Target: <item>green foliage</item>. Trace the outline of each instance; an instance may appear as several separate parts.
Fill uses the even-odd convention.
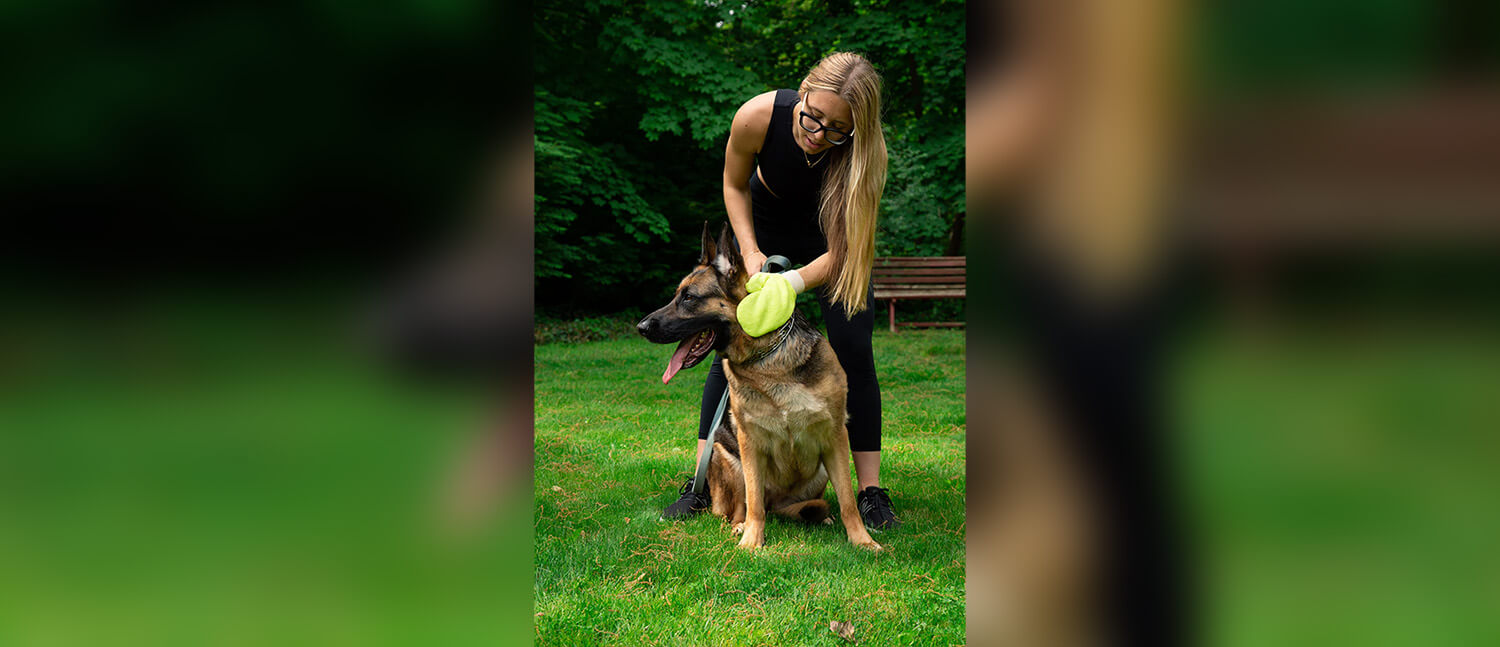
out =
[[[554,343],[577,343],[608,340],[633,339],[638,337],[635,327],[636,322],[642,318],[643,314],[638,312],[627,312],[606,316],[562,318],[543,315],[538,315],[535,320],[533,330],[533,342],[538,345]]]
[[[961,184],[955,185],[943,181],[962,174],[943,163],[934,161],[934,156],[927,151],[940,147],[896,140],[892,146],[890,175],[883,204],[882,217],[878,220],[877,253],[883,256],[907,256],[940,255],[944,252],[953,222],[953,214],[964,214],[964,197]]]
[[[880,221],[879,242],[881,253],[942,254],[952,230],[965,216],[963,187],[964,7],[962,2],[814,1],[771,3],[605,0],[590,4],[543,2],[536,10],[536,271],[539,303],[602,311],[655,306],[694,255],[703,222],[724,223],[721,180],[722,152],[734,111],[754,94],[796,85],[819,58],[835,50],[859,50],[874,62],[885,78],[884,118],[891,155],[891,173]]]
[[[594,144],[579,135],[593,116],[593,106],[578,100],[556,97],[538,88],[535,149],[537,176],[544,179],[551,197],[538,190],[535,226],[537,245],[536,273],[539,278],[572,278],[569,269],[578,263],[598,261],[601,252],[623,243],[640,245],[667,238],[667,219],[641,196],[637,186],[608,153],[611,144]],[[602,285],[611,285],[621,276],[617,273],[597,272],[590,279]]]

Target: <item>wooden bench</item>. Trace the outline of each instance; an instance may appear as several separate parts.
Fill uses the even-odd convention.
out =
[[[903,299],[962,299],[966,297],[966,256],[949,257],[879,257],[874,260],[872,276],[875,300],[887,300],[890,331],[895,332],[898,326],[895,317],[895,301]],[[963,327],[964,322],[907,322],[898,325],[914,327]]]

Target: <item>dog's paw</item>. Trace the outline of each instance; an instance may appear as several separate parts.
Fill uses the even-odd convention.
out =
[[[874,552],[880,552],[884,550],[884,547],[876,542],[872,539],[864,541],[858,541],[854,542],[856,546]]]
[[[738,548],[752,550],[761,548],[764,544],[764,537],[763,532],[745,532],[742,536],[738,544]]]
[[[745,525],[743,521],[732,525],[732,534],[737,535],[743,534]]]

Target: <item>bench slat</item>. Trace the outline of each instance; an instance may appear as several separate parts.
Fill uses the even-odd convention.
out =
[[[954,261],[954,263],[874,263],[874,269],[881,270],[899,270],[908,269],[912,270],[943,269],[946,267],[954,272],[962,272],[969,264],[962,261]]]
[[[919,263],[923,264],[940,263],[957,263],[962,264],[966,262],[966,256],[942,256],[940,257],[879,257],[875,259],[874,263]]]
[[[958,277],[948,275],[944,276],[909,276],[897,277],[887,280],[874,282],[878,288],[883,285],[918,284],[944,283],[946,284],[964,284],[965,282],[962,277]]]
[[[895,293],[876,291],[874,296],[877,300],[884,299],[925,299],[948,298],[965,298],[966,292],[962,289],[937,289],[935,290],[924,290],[893,292]]]
[[[878,278],[882,277],[901,276],[936,275],[941,275],[961,277],[967,275],[962,269],[944,268],[882,268],[878,267],[873,269],[873,275]]]

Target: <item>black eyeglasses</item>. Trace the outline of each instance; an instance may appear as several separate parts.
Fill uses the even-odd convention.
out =
[[[847,132],[828,126],[812,115],[805,111],[799,111],[800,115],[799,124],[804,130],[811,134],[815,134],[821,131],[825,131],[825,139],[835,145],[841,145],[847,142],[852,136],[852,132]]]

